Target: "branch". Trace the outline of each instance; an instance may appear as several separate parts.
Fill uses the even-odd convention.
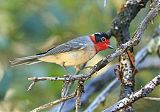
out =
[[[156,101],[160,101],[160,98],[150,97],[145,97],[142,99],[149,100]]]
[[[67,96],[59,99],[55,101],[45,104],[37,108],[36,108],[30,112],[37,112],[45,109],[53,106],[60,103],[73,98],[76,96],[76,91],[75,93]]]
[[[159,57],[147,57],[144,61],[137,65],[137,69],[140,70],[142,70],[150,68],[155,68],[160,69],[160,61]]]
[[[147,45],[145,45],[145,47],[140,50],[137,54],[135,58],[136,61],[137,59],[136,63],[136,67],[137,65],[137,63],[141,63],[147,56],[148,54],[156,52],[156,54],[158,50],[160,45],[160,33],[158,36],[157,33],[155,37],[155,34],[152,39],[151,39]]]
[[[28,91],[32,89],[32,88],[36,83],[37,82],[46,80],[53,81],[66,81],[71,82],[77,80],[79,80],[83,78],[83,76],[82,78],[83,74],[78,74],[80,75],[74,75],[72,78],[72,75],[64,75],[64,77],[31,77],[27,79],[32,81],[32,82],[28,88],[27,92]]]
[[[107,86],[101,93],[102,94],[99,94],[96,98],[84,112],[91,112],[95,110],[98,106],[100,104],[106,100],[106,96],[116,87],[117,87],[118,84],[119,86],[119,81],[116,79],[115,79],[108,85]]]
[[[31,90],[32,88],[36,83],[36,82],[41,81],[47,80],[52,81],[58,81],[56,80],[64,81],[68,81],[70,79],[58,77],[31,77],[27,79],[32,81],[32,82],[28,88],[27,91]]]
[[[102,90],[106,85],[107,87],[107,82],[108,84],[111,80],[115,79],[116,75],[115,77],[114,68],[117,66],[115,65],[111,67],[108,70],[102,74],[97,76],[98,77],[95,77],[88,82],[84,87],[84,90],[87,92],[84,92],[81,98],[81,101],[82,105],[87,103],[90,100],[88,100],[91,96],[92,95],[95,93],[97,93],[97,92]],[[64,112],[69,112],[75,108],[75,99],[72,99],[67,101],[66,102],[63,107],[62,112],[66,111]],[[53,112],[58,110],[55,109],[59,106],[57,106],[52,109]]]
[[[130,96],[126,97],[123,99],[119,101],[112,106],[107,109],[106,109],[102,112],[115,112],[121,109],[126,107],[136,101],[143,97],[147,96],[147,95],[153,91],[156,86],[160,85],[160,75],[158,75],[142,88],[138,91],[129,95]]]

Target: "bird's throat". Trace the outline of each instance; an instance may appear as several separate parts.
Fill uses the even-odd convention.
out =
[[[98,44],[95,39],[94,35],[91,35],[90,38],[94,44],[95,48],[97,53],[100,51],[104,50],[108,48],[108,46],[106,46],[106,44],[102,42],[98,42]]]

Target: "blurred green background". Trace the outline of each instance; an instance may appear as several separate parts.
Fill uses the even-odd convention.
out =
[[[52,82],[46,81],[37,83],[37,84],[31,91],[27,92],[27,89],[30,83],[27,79],[28,77],[37,76],[61,76],[65,74],[64,70],[60,66],[55,64],[45,63],[41,63],[33,65],[27,66],[10,67],[8,63],[11,58],[19,57],[36,54],[37,53],[42,52],[52,47],[71,39],[82,35],[86,35],[101,31],[107,31],[110,27],[113,19],[119,11],[121,6],[125,3],[125,0],[108,0],[107,5],[104,9],[103,4],[103,0],[36,0],[0,0],[0,112],[19,112],[28,111],[36,107],[59,98],[62,85],[62,82]],[[134,104],[135,110],[137,112],[160,112],[160,107],[159,109],[160,102],[150,101],[144,100],[142,99]],[[160,72],[160,70],[154,69],[150,69],[140,72],[136,76],[136,89],[139,89]],[[145,32],[144,37],[138,47],[136,47],[136,52],[145,45],[149,41],[150,37],[153,33],[154,29],[160,22],[160,17],[158,17],[154,20],[154,24],[150,24]],[[147,8],[143,9],[137,16],[133,21],[130,27],[131,35],[135,31],[137,27],[146,14],[149,9],[149,3]],[[118,100],[119,87],[110,94],[105,106],[106,107],[112,104]],[[105,51],[97,55],[97,57],[92,60],[94,64],[103,57],[112,52],[112,51]],[[157,87],[150,96],[160,96],[160,87]],[[116,41],[112,37],[112,45],[116,46]],[[99,111],[105,107],[101,106],[96,110]],[[112,64],[117,63],[115,60]],[[71,72],[74,71],[70,68]],[[93,98],[96,96],[94,94]]]

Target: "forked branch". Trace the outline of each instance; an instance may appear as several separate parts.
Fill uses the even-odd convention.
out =
[[[134,93],[133,93],[127,97],[126,97],[123,99],[119,101],[110,107],[104,110],[103,112],[115,112],[121,109],[126,107],[136,101],[140,99],[141,98],[145,97],[146,96],[153,91],[156,86],[160,85],[160,75],[157,76],[153,79],[147,84],[138,91]]]

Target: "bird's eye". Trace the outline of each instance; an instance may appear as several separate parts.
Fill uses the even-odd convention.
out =
[[[106,38],[104,37],[102,37],[101,40],[102,42],[106,42]]]

